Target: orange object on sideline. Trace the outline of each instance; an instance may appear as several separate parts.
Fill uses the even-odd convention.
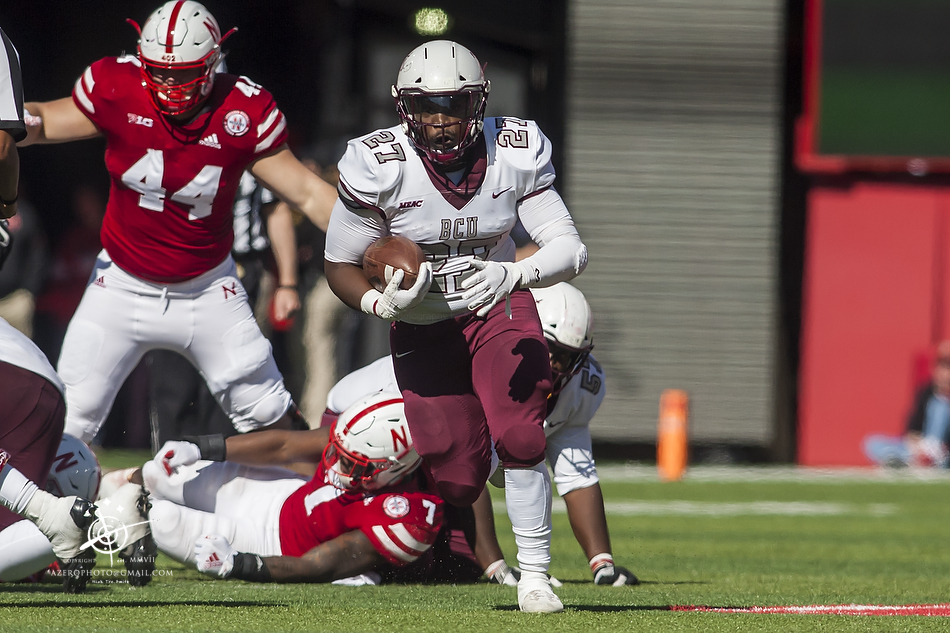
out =
[[[688,395],[685,390],[673,389],[663,390],[660,401],[657,441],[657,465],[660,478],[665,481],[677,481],[681,479],[685,472],[688,460]]]

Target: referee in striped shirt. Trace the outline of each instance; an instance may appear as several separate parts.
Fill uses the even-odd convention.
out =
[[[0,218],[8,218],[16,213],[19,167],[18,153],[15,143],[26,137],[26,129],[23,114],[23,92],[18,53],[4,32],[0,30],[0,90]]]

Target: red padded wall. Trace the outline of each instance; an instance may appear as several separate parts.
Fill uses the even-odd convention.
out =
[[[844,188],[816,187],[809,191],[799,387],[798,461],[804,465],[869,465],[860,448],[863,437],[872,432],[900,433],[911,401],[916,380],[920,379],[922,360],[934,342],[947,334],[950,295],[947,253],[950,248],[950,193],[946,188],[857,182]]]

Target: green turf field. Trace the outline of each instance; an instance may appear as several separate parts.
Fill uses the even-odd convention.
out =
[[[515,589],[491,585],[347,587],[311,585],[285,586],[211,580],[166,559],[159,559],[160,575],[147,588],[133,589],[122,583],[110,584],[110,573],[122,574],[121,562],[99,557],[95,582],[84,596],[63,595],[55,583],[0,585],[0,631],[432,631],[518,631],[900,631],[950,631],[950,617],[726,614],[670,611],[670,605],[737,607],[786,605],[883,604],[950,604],[950,477],[919,478],[909,472],[887,477],[840,476],[804,477],[787,469],[694,468],[683,483],[658,483],[649,467],[602,467],[615,558],[638,574],[643,582],[639,587],[595,587],[564,513],[555,513],[552,572],[565,583],[558,591],[567,609],[560,615],[530,615],[517,612]],[[502,545],[513,561],[514,545],[505,518],[497,517]],[[119,466],[138,454],[118,453],[103,455],[104,466]],[[497,504],[504,496],[492,489]]]

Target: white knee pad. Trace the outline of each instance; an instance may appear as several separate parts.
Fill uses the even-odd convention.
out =
[[[291,406],[292,398],[282,382],[277,382],[270,385],[261,397],[247,404],[240,404],[240,396],[247,395],[249,391],[236,386],[231,393],[230,399],[235,406],[231,416],[232,422],[236,430],[243,433],[271,425],[278,421]]]
[[[47,567],[56,560],[50,542],[31,521],[24,520],[14,523],[0,531],[0,582],[10,582],[22,579]]]

